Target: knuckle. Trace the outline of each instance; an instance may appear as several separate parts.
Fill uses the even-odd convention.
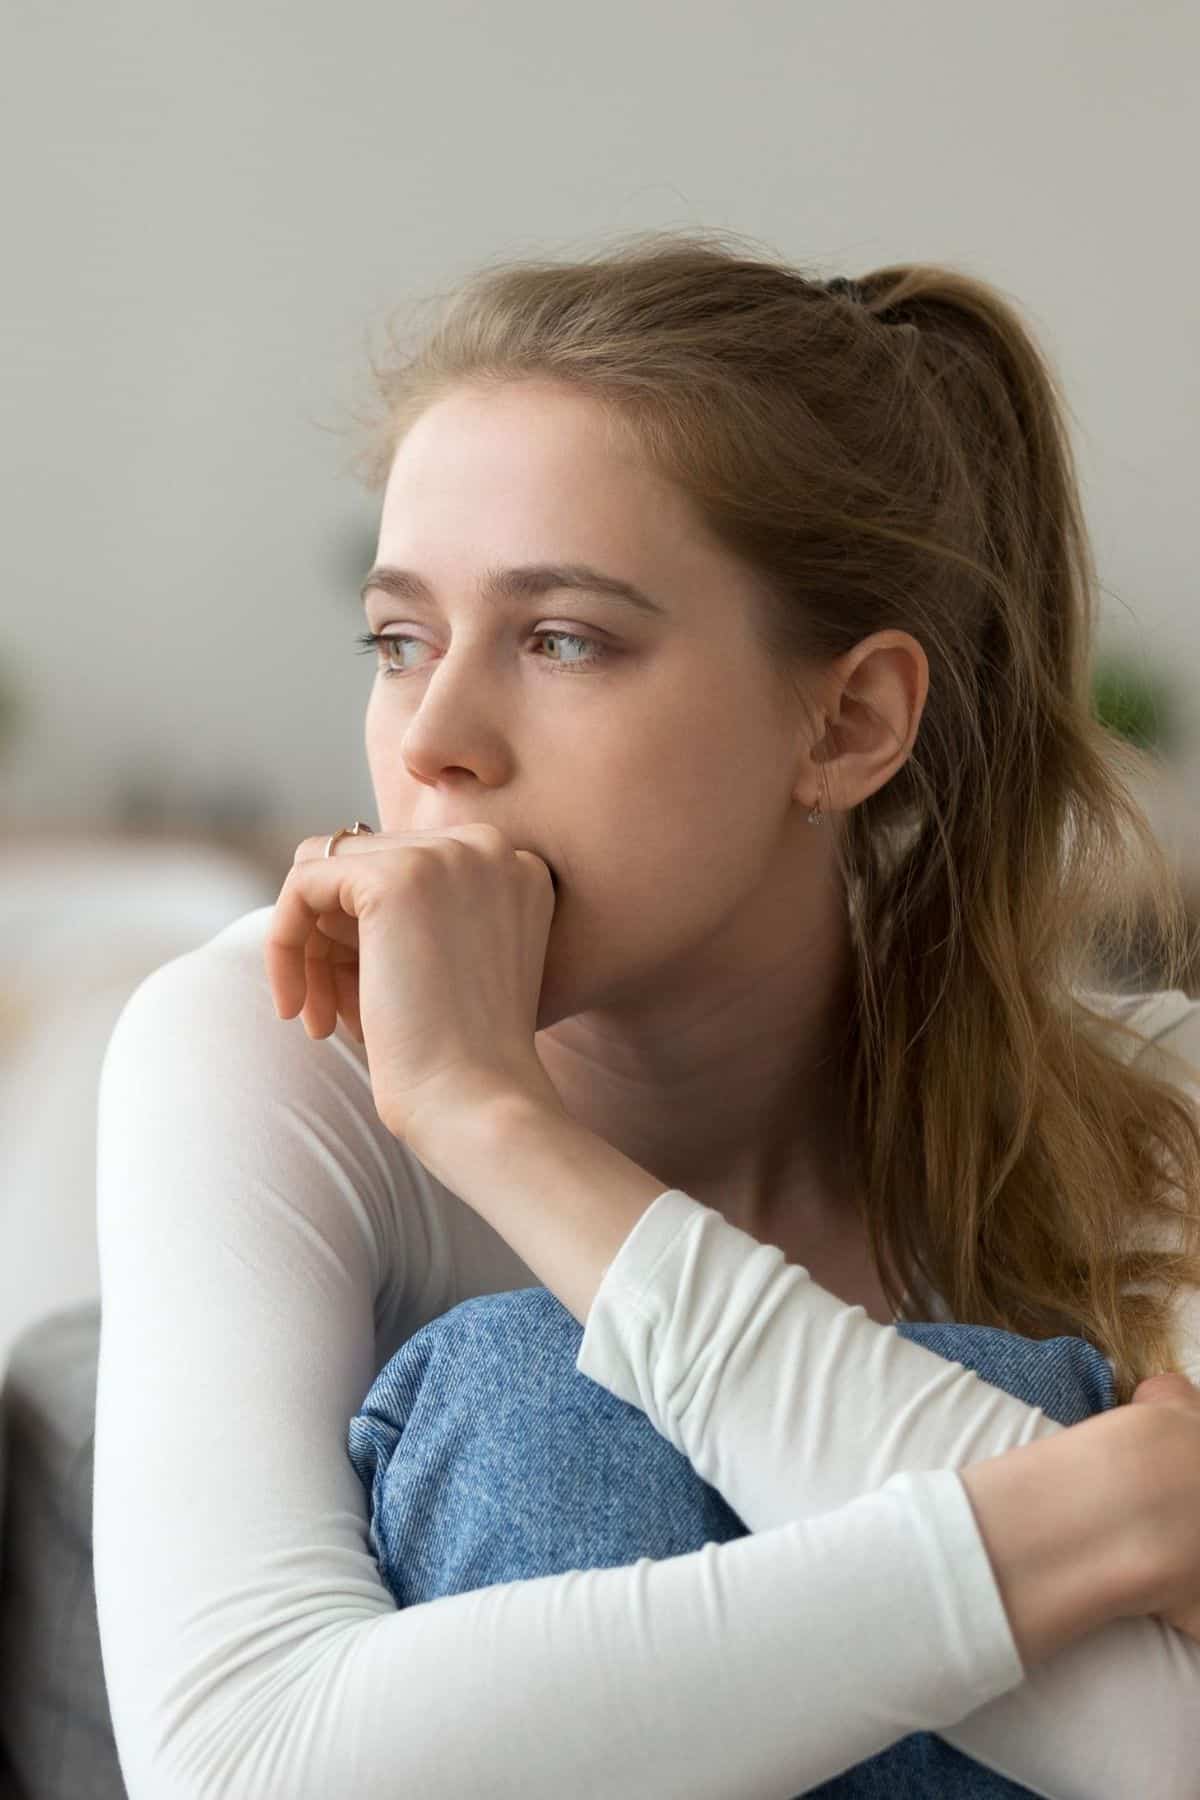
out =
[[[381,870],[378,890],[382,895],[389,886],[403,889],[413,893],[422,893],[435,890],[441,878],[436,857],[423,854],[415,854],[401,857],[393,873],[386,880]]]
[[[1147,1378],[1138,1385],[1137,1392],[1155,1399],[1200,1399],[1200,1393],[1192,1382],[1179,1371],[1162,1371]]]
[[[491,854],[499,854],[510,848],[509,841],[505,834],[496,826],[490,823],[476,823],[463,828],[461,835],[464,840]]]

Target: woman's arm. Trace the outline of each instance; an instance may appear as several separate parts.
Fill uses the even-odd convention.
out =
[[[916,1730],[942,1728],[1015,1686],[1024,1672],[969,1499],[952,1470],[902,1476],[832,1512],[675,1558],[508,1583],[397,1612],[369,1548],[366,1496],[346,1452],[347,1425],[403,1328],[396,1309],[417,1293],[415,1313],[457,1299],[455,1249],[439,1239],[437,1214],[412,1205],[411,1166],[375,1116],[358,1050],[343,1041],[314,1043],[278,1024],[263,973],[259,914],[150,975],[125,1006],[111,1035],[100,1077],[97,1196],[102,1308],[95,1447],[94,1562],[101,1645],[117,1747],[130,1800],[428,1796],[562,1796],[781,1800],[830,1777]],[[499,1286],[511,1285],[512,1264],[498,1258]]]
[[[785,1257],[678,1190],[669,1190],[644,1212],[603,1277],[586,1321],[577,1369],[641,1410],[754,1532],[827,1512],[882,1486],[899,1471],[962,1470],[1021,1446],[1041,1448],[1115,1421],[1109,1414],[1070,1428],[836,1299]],[[939,1734],[956,1748],[1041,1793],[1105,1800],[1146,1793],[1193,1796],[1200,1759],[1200,1645],[1152,1617],[1112,1622],[1061,1649],[1018,1686]],[[1083,1521],[1094,1504],[1095,1490],[1080,1482],[1070,1503]],[[1045,1506],[1060,1508],[1063,1493],[1047,1482]]]

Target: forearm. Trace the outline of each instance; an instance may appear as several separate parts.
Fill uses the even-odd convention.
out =
[[[1048,1659],[1063,1646],[1118,1618],[1138,1616],[1153,1583],[1141,1521],[1140,1460],[1125,1410],[1098,1415],[1061,1432],[959,1470],[985,1543],[1018,1650],[1027,1669]]]
[[[966,1496],[951,1473],[923,1474],[857,1500],[837,1514],[635,1565],[573,1569],[396,1609],[370,1546],[366,1495],[346,1453],[347,1427],[380,1364],[378,1327],[393,1284],[429,1298],[452,1251],[421,1216],[409,1157],[394,1156],[360,1060],[276,1029],[250,914],[206,946],[159,969],[128,1003],[106,1052],[100,1095],[97,1209],[104,1304],[96,1405],[95,1585],[108,1698],[130,1800],[361,1797],[618,1795],[627,1800],[805,1792],[912,1731],[937,1729],[1015,1688],[1022,1675]],[[853,1679],[829,1644],[854,1645]]]
[[[1089,1800],[1119,1800],[1151,1789],[1164,1800],[1195,1800],[1194,1770],[1200,1765],[1200,1646],[1152,1616],[1118,1617],[1097,1629],[1084,1629],[1091,1610],[1089,1560],[1098,1566],[1098,1612],[1118,1610],[1123,1575],[1163,1555],[1161,1517],[1162,1464],[1136,1429],[1137,1414],[1171,1414],[1169,1407],[1121,1407],[1068,1428],[975,1373],[837,1300],[774,1246],[761,1244],[688,1196],[668,1191],[651,1204],[608,1270],[590,1309],[577,1363],[579,1371],[643,1412],[754,1533],[791,1518],[817,1517],[881,1486],[900,1470],[953,1470],[966,1507],[976,1519],[962,1470],[1053,1439],[1088,1444],[1109,1424],[1114,1437],[1090,1458],[1026,1457],[999,1478],[1033,1465],[1047,1478],[1016,1489],[1018,1505],[1041,1506],[1044,1490],[1061,1495],[1069,1519],[1058,1541],[1069,1547],[1079,1522],[1078,1495],[1102,1496],[1073,1579],[1086,1599],[1054,1602],[1079,1628],[1074,1642],[1046,1657],[1044,1624],[1028,1622],[1029,1602],[1017,1596],[1016,1611],[1029,1654],[1044,1658],[1018,1687],[941,1732],[956,1749],[1039,1794],[1086,1794]],[[1000,1522],[1000,1561],[1010,1589],[1028,1585],[1029,1541],[1012,1548]],[[1105,1523],[1133,1519],[1130,1539],[1113,1532],[1111,1559],[1104,1547]],[[1134,1504],[1113,1497],[1114,1476],[1122,1476],[1138,1490]],[[992,1567],[979,1523],[974,1523],[983,1560]],[[994,1571],[989,1575],[1000,1607],[1004,1605]],[[997,1477],[973,1477],[991,1489]]]
[[[558,1109],[520,1094],[498,1094],[490,1102],[466,1104],[453,1116],[445,1114],[410,1147],[431,1174],[490,1224],[580,1323],[584,1324],[603,1275],[643,1212],[670,1186]]]
[[[939,1730],[957,1749],[1038,1793],[1076,1791],[1108,1800],[1132,1790],[1132,1772],[1149,1770],[1163,1800],[1184,1794],[1196,1759],[1196,1646],[1129,1605],[1127,1580],[1144,1545],[1116,1530],[1110,1464],[1078,1453],[1086,1433],[1115,1415],[1065,1429],[1042,1412],[845,1306],[783,1257],[678,1192],[672,1193],[606,1144],[518,1105],[465,1120],[422,1162],[494,1229],[586,1327],[577,1368],[644,1412],[756,1535],[788,1519],[813,1519],[877,1488],[899,1471],[950,1471],[978,1532],[979,1562],[1029,1678]],[[1025,1450],[999,1472],[979,1466],[965,1484],[963,1470]],[[956,1563],[952,1588],[961,1598],[969,1559]],[[1089,1518],[1080,1494],[1097,1501]],[[1048,1452],[1074,1437],[1071,1451]]]
[[[1163,1798],[1192,1793],[1185,1772],[1195,1767],[1196,1648],[1129,1600],[1146,1537],[1119,1528],[1139,1511],[1116,1496],[1111,1476],[1138,1469],[1133,1437],[1098,1444],[1099,1427],[1152,1409],[1120,1409],[1066,1430],[1034,1408],[840,1303],[781,1256],[681,1194],[673,1196],[638,1167],[568,1121],[565,1133],[525,1107],[468,1120],[423,1162],[500,1234],[586,1327],[578,1369],[645,1413],[756,1534],[789,1519],[817,1518],[876,1488],[899,1470],[950,1470],[978,1533],[979,1558],[1015,1650],[1034,1674],[940,1732],[963,1753],[1036,1791],[1076,1791],[1112,1800],[1149,1768]],[[961,1597],[966,1577],[962,1562],[951,1565],[951,1590]],[[1033,1456],[1074,1438],[1069,1451]]]
[[[1145,1423],[1122,1410],[1121,1418],[1109,1413],[960,1469],[1026,1669],[1049,1658],[1057,1649],[1118,1617],[1137,1616],[1139,1598],[1147,1589],[1144,1538],[1138,1536],[1137,1454],[1117,1456],[1113,1430]],[[491,1224],[584,1325],[603,1276],[639,1219],[664,1187],[657,1178],[563,1114],[519,1096],[500,1095],[490,1106],[475,1105],[445,1124],[420,1157],[433,1173]]]

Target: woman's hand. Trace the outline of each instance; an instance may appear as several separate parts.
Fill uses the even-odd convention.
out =
[[[1200,1392],[1182,1376],[1156,1376],[1135,1391],[1136,1404],[1108,1409],[1051,1435],[966,1466],[959,1473],[975,1513],[1022,1663],[1031,1668],[1070,1642],[1116,1619],[1155,1616],[1200,1642]]]
[[[419,1139],[439,1116],[505,1094],[522,1094],[560,1105],[533,1041],[556,887],[547,864],[490,825],[476,824],[435,831],[341,836],[327,859],[325,837],[305,838],[285,879],[266,938],[265,962],[276,1009],[282,1020],[301,1014],[310,1037],[328,1037],[341,1019],[365,1049],[377,1112],[386,1127],[420,1154]]]
[[[1135,1390],[1130,1403],[1153,1413],[1161,1432],[1160,1443],[1146,1446],[1147,1511],[1144,1521],[1148,1543],[1157,1547],[1162,1568],[1156,1592],[1148,1596],[1152,1603],[1141,1610],[1156,1615],[1200,1643],[1200,1389],[1180,1373],[1163,1373],[1146,1379]]]

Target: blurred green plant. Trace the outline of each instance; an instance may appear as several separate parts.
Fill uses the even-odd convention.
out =
[[[1179,746],[1179,691],[1176,683],[1162,673],[1150,669],[1132,656],[1109,652],[1097,657],[1093,665],[1092,700],[1094,714],[1105,727],[1140,748],[1167,757]]]
[[[25,717],[26,705],[24,696],[8,665],[0,660],[0,760],[6,756],[10,747],[16,740]]]

